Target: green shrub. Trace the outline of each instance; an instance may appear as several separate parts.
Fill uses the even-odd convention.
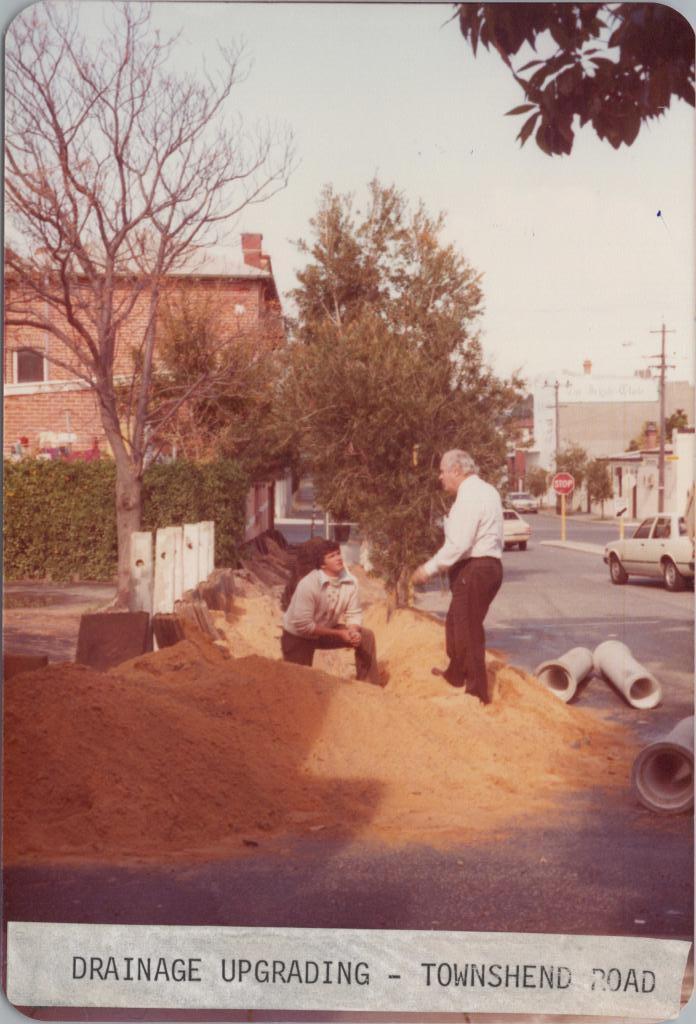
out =
[[[4,566],[6,578],[107,579],[114,575],[117,553],[115,514],[115,468],[113,462],[105,460],[88,463],[71,463],[26,459],[16,463],[4,462]]]
[[[215,521],[215,565],[220,566],[234,566],[244,533],[246,496],[249,488],[249,479],[234,460],[224,460],[201,464],[181,460],[169,463],[150,466],[144,477],[142,530],[155,530],[159,527],[208,520]]]
[[[17,463],[4,461],[4,570],[6,579],[47,578],[55,580],[106,580],[114,577],[117,563],[117,542],[115,516],[115,466],[111,460],[71,463],[26,459]],[[222,460],[204,465],[181,461],[149,467],[143,479],[143,530],[154,530],[160,527],[207,520],[215,521],[215,557],[217,566],[234,566],[243,537],[248,478],[235,461]]]

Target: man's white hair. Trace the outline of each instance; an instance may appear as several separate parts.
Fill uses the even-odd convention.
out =
[[[445,452],[442,458],[443,466],[448,470],[459,469],[461,473],[465,474],[478,473],[478,467],[469,453],[463,450],[456,449]]]

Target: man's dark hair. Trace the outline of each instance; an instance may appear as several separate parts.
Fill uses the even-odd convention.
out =
[[[340,551],[340,544],[335,541],[326,539],[322,541],[313,548],[314,569],[322,568],[321,567],[326,556],[330,553],[336,551]]]
[[[327,554],[333,551],[340,550],[340,544],[335,541],[318,538],[313,538],[298,546],[290,577],[281,598],[281,607],[286,611],[298,583],[302,578],[314,569],[320,568]]]

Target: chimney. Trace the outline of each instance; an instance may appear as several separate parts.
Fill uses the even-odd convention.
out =
[[[242,233],[241,238],[242,251],[244,263],[259,269],[266,269],[268,260],[262,253],[262,245],[263,235],[256,233]]]
[[[592,361],[586,358],[583,363],[583,370],[585,375],[590,375],[592,371]]]
[[[658,439],[657,426],[655,422],[647,422],[645,428],[645,449],[651,449],[657,447]]]

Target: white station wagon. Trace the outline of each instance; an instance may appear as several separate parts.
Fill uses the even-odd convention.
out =
[[[614,584],[625,584],[630,574],[663,579],[668,591],[683,591],[688,580],[694,578],[694,543],[688,536],[684,517],[673,514],[662,514],[644,520],[636,529],[632,536],[606,544],[603,557],[608,566],[611,579]]]

